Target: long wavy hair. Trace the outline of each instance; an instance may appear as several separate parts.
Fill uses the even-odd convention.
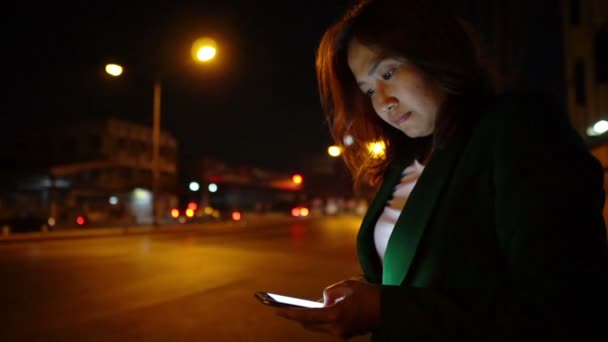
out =
[[[474,108],[495,92],[492,77],[479,57],[479,50],[469,26],[445,7],[431,0],[365,0],[357,3],[342,18],[327,29],[319,44],[316,55],[316,70],[321,103],[335,143],[342,146],[344,137],[348,134],[354,138],[351,146],[345,146],[342,156],[353,176],[355,189],[360,189],[362,184],[378,183],[390,163],[399,154],[407,153],[416,157],[422,157],[434,148],[440,148],[458,136],[465,134],[473,126],[479,111]],[[349,42],[355,37],[363,44],[379,52],[382,57],[403,57],[418,68],[424,76],[433,81],[446,93],[446,100],[441,104],[432,137],[413,139],[383,121],[375,112],[368,97],[361,92],[347,62],[347,50]],[[382,142],[385,146],[385,158],[377,158],[368,151],[369,142]]]

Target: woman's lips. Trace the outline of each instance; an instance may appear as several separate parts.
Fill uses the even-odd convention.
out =
[[[398,117],[396,121],[395,120],[396,125],[400,125],[407,121],[411,116],[412,112],[410,111]]]

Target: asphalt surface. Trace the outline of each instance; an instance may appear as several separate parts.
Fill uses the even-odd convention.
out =
[[[218,224],[213,226],[180,226],[126,231],[118,228],[84,232],[55,232],[0,238],[0,323],[0,341],[320,341],[335,341],[339,339],[304,330],[298,325],[275,315],[273,309],[257,302],[252,295],[256,291],[263,290],[317,300],[324,287],[360,272],[356,257],[355,238],[361,217],[334,217],[299,219],[258,219],[247,222]],[[353,341],[365,341],[368,337],[360,337]]]

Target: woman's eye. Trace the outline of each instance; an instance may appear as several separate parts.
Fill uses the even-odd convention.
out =
[[[394,70],[391,70],[387,72],[382,75],[382,77],[384,80],[388,80],[393,76]]]
[[[367,90],[365,93],[367,96],[372,96],[374,94],[374,90],[372,89]]]

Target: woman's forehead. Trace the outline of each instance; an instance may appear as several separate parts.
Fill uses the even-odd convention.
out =
[[[349,66],[354,73],[363,73],[367,74],[372,66],[378,62],[380,56],[379,52],[363,44],[354,37],[349,43],[347,53],[348,62]]]

